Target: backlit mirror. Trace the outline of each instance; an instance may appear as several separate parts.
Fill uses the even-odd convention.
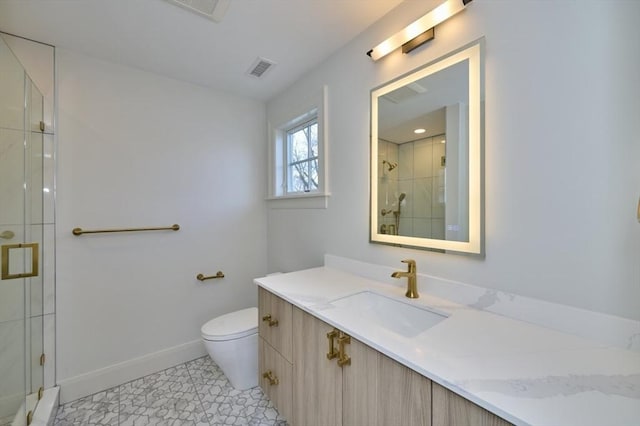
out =
[[[483,41],[479,40],[371,91],[371,169],[370,242],[437,250],[478,254],[483,254],[482,144],[483,138],[483,73],[482,69]]]

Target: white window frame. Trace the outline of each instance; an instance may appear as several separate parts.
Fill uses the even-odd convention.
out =
[[[314,125],[319,125],[317,117],[317,110],[314,109],[306,116],[304,120],[297,120],[292,126],[287,128],[284,133],[286,149],[284,155],[285,173],[285,177],[283,185],[283,193],[286,195],[300,195],[303,193],[311,193],[318,192],[319,187],[302,191],[294,191],[290,189],[292,181],[291,167],[296,163],[304,163],[308,164],[315,160],[319,162],[319,155],[315,156],[315,157],[307,155],[307,157],[301,160],[293,161],[291,150],[291,145],[290,140],[292,135],[300,131],[308,128]],[[308,154],[309,152],[309,140],[307,140]],[[319,174],[318,176],[318,186],[319,184]]]
[[[298,105],[291,105],[291,102],[282,102],[282,107],[272,107],[268,114],[269,148],[269,186],[267,199],[275,202],[273,208],[327,208],[327,199],[330,194],[328,190],[327,143],[327,87],[323,86],[321,91],[304,99],[296,99]],[[287,188],[287,172],[288,166],[287,143],[287,132],[307,122],[316,118],[318,126],[318,188],[307,192],[289,192]]]

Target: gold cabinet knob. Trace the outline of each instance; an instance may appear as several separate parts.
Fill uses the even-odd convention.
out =
[[[271,314],[268,314],[262,317],[262,321],[267,322],[268,322],[269,327],[278,326],[279,322],[277,319],[272,319],[272,318]]]
[[[266,371],[268,372],[263,373],[262,377],[267,379],[268,380],[270,385],[273,386],[278,385],[279,383],[279,379],[275,376],[271,370]]]

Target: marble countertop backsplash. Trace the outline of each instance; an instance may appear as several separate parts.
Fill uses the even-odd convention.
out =
[[[625,425],[640,425],[640,323],[624,319],[421,275],[417,278],[420,298],[411,300],[404,297],[406,280],[389,278],[393,268],[365,263],[326,254],[325,266],[256,279],[255,283],[401,363],[516,425]],[[400,301],[446,314],[448,318],[412,337],[389,332],[336,309],[330,302],[364,291],[370,291]]]

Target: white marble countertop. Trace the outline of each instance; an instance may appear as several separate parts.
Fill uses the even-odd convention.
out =
[[[584,426],[589,425],[640,426],[640,353],[626,350],[459,304],[422,292],[419,299],[404,298],[405,288],[382,283],[328,267],[321,267],[256,279],[255,283],[379,351],[516,425]],[[445,320],[413,337],[407,337],[382,329],[334,307],[330,302],[363,291],[371,291],[406,303],[428,308],[449,316]]]

